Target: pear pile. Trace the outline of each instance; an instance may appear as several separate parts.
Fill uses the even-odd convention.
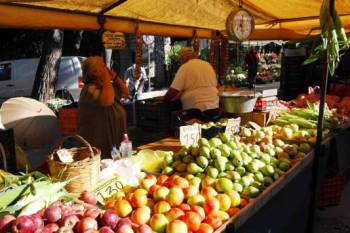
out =
[[[176,174],[182,176],[190,174],[202,178],[208,176],[215,179],[219,179],[223,182],[225,182],[225,186],[238,192],[244,196],[253,197],[258,196],[264,188],[270,185],[292,167],[295,162],[305,157],[312,148],[308,143],[293,144],[289,144],[278,138],[274,139],[274,133],[272,128],[265,129],[257,132],[243,127],[241,131],[241,136],[230,137],[224,133],[210,139],[201,138],[198,143],[198,146],[184,147],[179,151],[173,155],[168,155],[164,157],[164,161],[162,173],[168,175]],[[251,139],[253,133],[255,140]]]

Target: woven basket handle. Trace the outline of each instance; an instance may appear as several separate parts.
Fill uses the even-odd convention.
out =
[[[80,143],[88,148],[90,153],[90,157],[93,157],[94,155],[93,149],[92,148],[90,144],[82,137],[80,135],[74,134],[75,135],[70,135],[63,138],[60,144],[59,149],[63,148],[62,147],[63,142],[67,139],[69,138],[73,138],[77,139]]]

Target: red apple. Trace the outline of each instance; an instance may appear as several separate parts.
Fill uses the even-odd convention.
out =
[[[81,203],[75,203],[72,205],[72,209],[75,215],[79,216],[77,217],[82,217],[84,215],[85,209],[84,205]]]
[[[103,215],[102,218],[102,224],[105,226],[112,227],[110,228],[114,229],[118,223],[119,219],[120,219],[116,212],[112,209],[107,209]]]
[[[97,230],[98,228],[98,224],[96,220],[90,217],[84,217],[78,222],[77,227],[77,231],[80,233],[82,233],[90,229]]]
[[[16,220],[12,222],[12,232],[17,233],[32,233],[36,230],[33,222],[30,216],[21,216],[16,219]]]
[[[74,213],[74,212],[71,206],[65,205],[63,205],[59,208],[61,208],[61,215],[62,219],[66,217],[67,216],[73,215]]]
[[[69,227],[61,227],[58,232],[59,233],[74,233],[73,229]]]
[[[196,231],[198,230],[202,220],[201,216],[197,213],[193,211],[189,211],[185,213],[185,222],[187,225],[189,230],[192,231]]]
[[[47,230],[51,233],[55,233],[58,232],[59,228],[59,226],[55,223],[51,223],[47,225],[46,225],[44,229],[45,233]]]
[[[60,224],[62,228],[63,227],[67,227],[74,228],[79,221],[79,218],[75,215],[69,215],[71,216],[67,216],[62,219]]]
[[[129,225],[124,225],[119,228],[118,227],[115,233],[134,233],[134,232],[131,226]]]
[[[110,227],[106,226],[103,227],[99,229],[99,233],[114,233],[114,232]]]
[[[35,229],[43,229],[44,227],[44,222],[42,218],[37,214],[35,214],[31,216],[31,218],[33,222]]]
[[[141,224],[143,225],[138,226],[136,230],[136,233],[153,233],[152,228],[149,226],[145,224]]]
[[[81,193],[81,199],[85,202],[92,205],[96,205],[97,201],[97,198],[95,194],[91,192],[85,191]]]
[[[0,232],[3,233],[8,232],[10,231],[12,222],[16,220],[16,218],[12,215],[4,215],[0,220]]]
[[[124,225],[128,225],[131,226],[132,224],[131,220],[128,218],[123,218],[119,220],[117,226],[116,227],[117,229]]]
[[[55,223],[59,221],[61,219],[62,215],[61,209],[62,208],[53,206],[46,209],[45,213],[45,217],[47,221],[47,222],[51,223]]]
[[[94,207],[86,209],[85,214],[84,212],[84,217],[90,217],[95,219],[101,214],[101,210],[100,209],[96,207]]]

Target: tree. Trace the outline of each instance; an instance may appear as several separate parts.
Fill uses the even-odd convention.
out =
[[[33,87],[32,92],[32,97],[40,101],[45,102],[50,99],[55,97],[55,89],[60,61],[62,53],[62,49],[64,33],[63,31],[58,29],[54,29],[46,32],[45,40],[43,46],[42,53],[37,70]]]

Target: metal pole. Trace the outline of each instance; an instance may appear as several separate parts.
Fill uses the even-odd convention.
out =
[[[317,207],[317,196],[319,188],[320,163],[321,159],[324,155],[322,152],[323,129],[324,121],[324,114],[326,94],[328,82],[328,73],[327,55],[327,51],[324,51],[321,58],[321,63],[323,72],[322,73],[321,88],[320,99],[318,120],[317,131],[317,136],[316,140],[315,153],[313,165],[313,173],[311,189],[310,206],[309,211],[308,232],[313,233],[314,229],[315,211]],[[330,6],[330,12],[332,17],[334,17],[333,13],[334,11],[334,0],[329,0]]]
[[[151,55],[150,50],[150,45],[147,45],[148,57],[148,75],[147,73],[148,79],[148,91],[151,91],[151,85],[150,70],[150,53]]]

